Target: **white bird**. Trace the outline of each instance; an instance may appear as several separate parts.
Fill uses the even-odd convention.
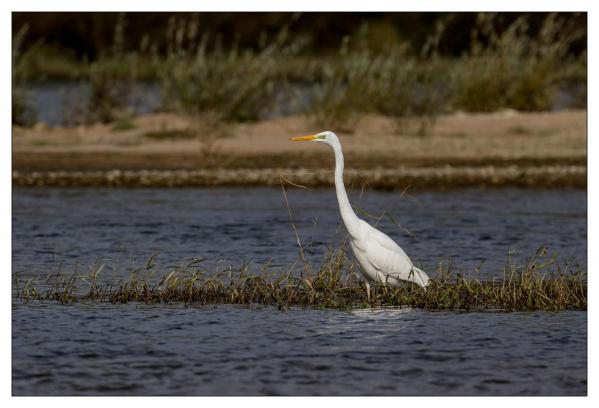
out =
[[[416,267],[400,246],[389,237],[366,222],[357,217],[350,204],[343,181],[344,160],[340,143],[338,137],[332,132],[326,131],[318,134],[291,138],[290,141],[308,141],[324,143],[330,146],[334,150],[336,164],[335,171],[335,187],[342,219],[350,239],[350,246],[363,275],[366,279],[366,289],[370,300],[370,282],[382,283],[394,287],[398,287],[402,281],[412,282],[424,288],[429,284],[429,278],[425,272]]]

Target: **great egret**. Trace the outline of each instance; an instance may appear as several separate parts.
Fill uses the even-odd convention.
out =
[[[343,182],[344,161],[340,142],[338,138],[333,132],[326,131],[318,134],[291,138],[290,141],[308,141],[324,143],[330,146],[334,150],[336,164],[335,171],[335,187],[342,219],[350,238],[350,246],[363,275],[366,279],[366,289],[370,300],[370,282],[376,282],[386,284],[393,287],[399,286],[401,281],[407,281],[415,283],[425,288],[429,282],[429,278],[426,273],[415,266],[403,250],[388,236],[357,217],[350,204]]]

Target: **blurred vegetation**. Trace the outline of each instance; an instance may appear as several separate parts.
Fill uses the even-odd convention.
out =
[[[569,53],[570,45],[586,34],[583,29],[573,26],[573,20],[560,19],[554,14],[548,15],[536,37],[527,36],[529,24],[525,17],[519,17],[502,33],[497,32],[494,25],[497,15],[480,13],[478,17],[476,29],[472,33],[472,44],[469,53],[462,57],[456,69],[456,105],[465,110],[492,111],[505,107],[521,110],[546,110],[550,108],[555,92],[570,81],[586,82],[586,51],[574,56]]]
[[[13,35],[13,123],[26,126],[35,120],[22,85],[28,81],[63,78],[87,81],[91,86],[90,102],[71,113],[71,123],[85,123],[126,121],[131,115],[127,105],[133,83],[147,80],[159,83],[164,110],[179,112],[198,117],[197,124],[210,117],[210,127],[228,133],[221,123],[253,121],[278,115],[304,113],[319,127],[350,131],[364,114],[382,114],[394,118],[399,130],[426,134],[438,115],[458,110],[473,111],[493,111],[507,108],[521,110],[551,110],[558,92],[565,90],[574,95],[572,107],[586,107],[586,14],[574,13],[341,13],[357,24],[352,29],[338,14],[324,13],[291,14],[279,13],[197,13],[193,14],[137,13],[126,14],[100,13],[58,13],[65,18],[61,21],[55,13],[13,13],[13,27],[21,27]],[[80,21],[95,22],[77,37],[82,43],[63,43],[63,49],[56,45],[69,32],[81,30]],[[417,129],[405,129],[408,119],[417,117],[420,124]],[[146,33],[140,28],[140,21],[157,21]],[[68,30],[66,24],[77,16],[82,19]],[[407,28],[419,25],[411,35]],[[29,34],[34,25],[37,38]],[[110,36],[105,32],[110,22]],[[196,131],[206,130],[203,124]]]
[[[296,55],[301,45],[300,41],[289,42],[287,29],[283,28],[272,40],[263,34],[257,50],[241,49],[235,46],[228,50],[219,47],[217,39],[215,46],[211,48],[210,36],[200,34],[197,18],[180,21],[173,19],[169,25],[167,36],[169,40],[165,59],[155,55],[155,66],[159,67],[157,74],[162,93],[163,102],[166,109],[191,113],[217,111],[226,121],[255,121],[274,108],[277,86],[284,85],[285,76],[280,68],[282,62]]]
[[[24,86],[23,63],[27,59],[23,58],[22,43],[28,29],[26,24],[13,36],[12,47],[12,124],[24,126],[32,125],[35,121],[34,109],[31,104],[29,96],[25,90]]]

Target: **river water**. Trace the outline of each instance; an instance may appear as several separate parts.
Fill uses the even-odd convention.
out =
[[[582,395],[587,393],[587,312],[483,313],[426,312],[417,310],[370,310],[344,311],[232,307],[186,307],[182,305],[117,305],[86,303],[60,305],[50,302],[14,303],[12,333],[14,395],[190,395]],[[62,264],[64,268],[86,268],[98,261],[107,265],[105,279],[124,279],[129,264],[142,264],[155,253],[161,266],[193,257],[205,257],[212,268],[244,262],[290,264],[298,258],[297,245],[281,189],[253,188],[215,189],[15,189],[13,193],[13,272],[25,277],[44,276]],[[468,190],[406,194],[369,191],[351,193],[352,204],[378,218],[386,210],[395,218],[382,217],[377,226],[397,241],[418,265],[430,272],[448,257],[467,272],[483,262],[482,277],[501,276],[501,268],[510,250],[516,260],[523,260],[544,244],[564,262],[587,266],[587,208],[585,191],[485,190]],[[317,264],[328,246],[344,238],[334,194],[330,189],[286,190],[295,224],[309,259]]]
[[[46,123],[51,126],[58,126],[67,125],[71,121],[78,118],[77,112],[81,112],[82,107],[87,105],[92,95],[92,89],[90,83],[85,81],[49,81],[27,83],[24,88],[27,93],[29,103],[32,105],[37,121]],[[125,105],[133,114],[147,114],[160,109],[163,104],[159,84],[155,82],[135,82],[130,84],[130,88],[126,96]],[[556,89],[551,105],[551,110],[555,111],[575,108],[579,108],[579,99],[578,94],[587,87],[584,83]],[[284,97],[277,102],[275,110],[265,113],[264,118],[278,117],[287,115],[300,113],[293,103],[289,103],[288,98]],[[301,95],[308,101],[313,91],[303,85],[296,84],[294,94]]]

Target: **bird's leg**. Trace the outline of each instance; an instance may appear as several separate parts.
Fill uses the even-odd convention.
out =
[[[368,300],[370,304],[371,297],[370,292],[370,285],[368,281],[365,281],[365,284],[367,292]]]

